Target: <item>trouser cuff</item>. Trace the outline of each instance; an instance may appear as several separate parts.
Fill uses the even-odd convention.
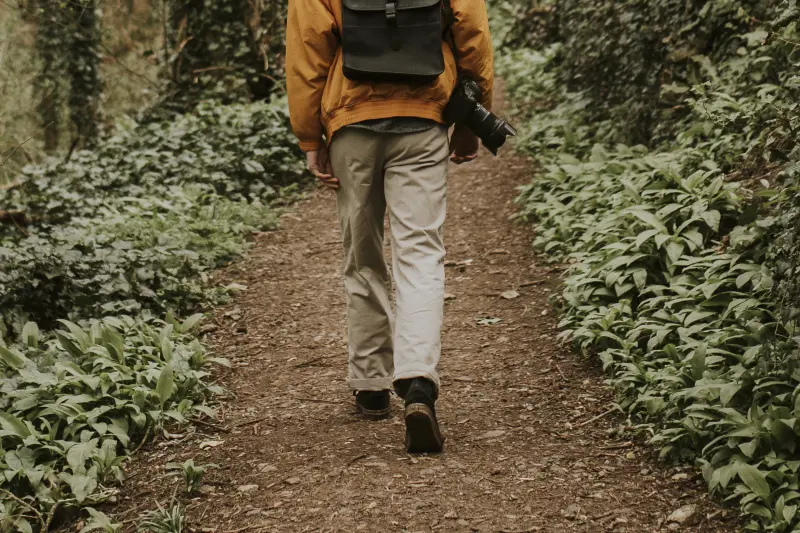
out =
[[[392,390],[392,379],[387,377],[387,378],[347,379],[348,386],[352,389],[358,391],[373,391]]]
[[[440,383],[438,373],[432,373],[424,371],[404,371],[395,375],[393,383],[397,392],[397,382],[403,380],[410,380],[416,378],[424,378],[434,383],[437,395],[440,388]]]

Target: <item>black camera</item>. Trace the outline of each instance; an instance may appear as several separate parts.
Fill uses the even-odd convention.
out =
[[[475,81],[466,77],[461,77],[457,86],[451,98],[444,111],[444,119],[451,124],[462,125],[467,127],[480,138],[483,144],[492,154],[497,155],[498,149],[504,145],[508,136],[516,136],[517,132],[508,122],[492,113],[479,103],[483,92]]]

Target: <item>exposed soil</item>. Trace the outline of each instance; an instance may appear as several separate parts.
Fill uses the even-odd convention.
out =
[[[375,423],[358,419],[346,383],[345,303],[341,275],[341,248],[333,195],[322,189],[284,216],[281,230],[258,236],[250,257],[220,275],[248,287],[232,306],[217,312],[217,329],[207,337],[217,354],[232,359],[235,368],[222,379],[235,398],[221,406],[218,427],[199,426],[196,432],[158,442],[139,456],[131,469],[132,477],[115,512],[125,520],[170,499],[178,486],[177,478],[166,476],[164,464],[193,457],[197,463],[217,463],[220,468],[209,472],[202,496],[184,500],[191,529],[207,533],[240,531],[313,532],[652,532],[673,530],[666,518],[680,506],[697,504],[696,525],[679,527],[680,531],[728,532],[736,529],[717,508],[707,502],[703,485],[693,473],[660,466],[645,446],[607,436],[610,428],[621,425],[620,417],[608,413],[612,399],[595,364],[583,362],[557,341],[556,322],[549,301],[558,286],[558,271],[531,253],[531,229],[513,222],[515,188],[529,179],[527,162],[505,155],[499,159],[485,156],[475,164],[453,169],[449,193],[447,302],[441,367],[443,387],[438,409],[447,440],[445,453],[437,456],[408,456],[403,450],[402,404],[395,398],[393,418]]]

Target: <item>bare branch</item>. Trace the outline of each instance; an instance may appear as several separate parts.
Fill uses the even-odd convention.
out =
[[[11,153],[3,159],[0,163],[1,168],[11,157],[15,155],[18,150],[31,140],[41,134],[51,126],[54,123],[52,122],[45,126],[40,130],[36,133],[25,140],[21,143],[15,146]]]

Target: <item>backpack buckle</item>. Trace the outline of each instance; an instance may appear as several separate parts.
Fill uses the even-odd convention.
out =
[[[386,16],[387,20],[391,26],[397,26],[397,3],[394,1],[390,1],[386,3]]]

